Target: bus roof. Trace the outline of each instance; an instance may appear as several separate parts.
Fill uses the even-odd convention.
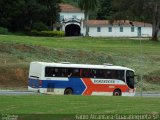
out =
[[[48,67],[60,67],[75,68],[84,68],[99,69],[109,69],[124,70],[130,70],[134,71],[135,70],[125,67],[121,66],[117,66],[109,64],[99,65],[85,64],[74,64],[66,62],[62,63],[47,62],[31,62],[31,64],[38,64],[45,67],[47,66]]]

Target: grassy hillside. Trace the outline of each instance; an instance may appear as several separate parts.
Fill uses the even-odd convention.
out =
[[[1,87],[22,87],[27,85],[27,79],[29,64],[32,61],[48,61],[57,62],[68,61],[73,63],[96,64],[111,63],[117,65],[122,65],[136,70],[136,74],[143,74],[143,85],[145,90],[149,90],[160,91],[160,75],[159,77],[160,69],[160,42],[154,42],[147,40],[141,40],[141,46],[140,44],[140,40],[136,40],[127,38],[95,38],[87,37],[89,38],[79,37],[66,37],[62,38],[50,37],[37,37],[23,36],[9,35],[5,36],[1,35],[0,38],[0,82]]]

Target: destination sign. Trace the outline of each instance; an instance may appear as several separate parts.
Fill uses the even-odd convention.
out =
[[[113,80],[94,80],[94,83],[115,83],[115,81]]]

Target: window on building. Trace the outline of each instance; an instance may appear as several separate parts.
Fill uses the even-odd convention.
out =
[[[97,32],[101,32],[101,28],[99,27],[97,27]]]
[[[131,32],[134,32],[134,26],[131,27]]]
[[[61,15],[60,18],[61,22],[64,18],[64,15]]]
[[[120,26],[120,32],[123,32],[123,28],[124,27]]]
[[[110,32],[112,32],[112,27],[109,27],[108,30]]]

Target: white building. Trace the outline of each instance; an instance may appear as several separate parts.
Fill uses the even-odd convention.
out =
[[[82,11],[78,8],[68,4],[60,4],[60,10],[61,8],[60,16],[61,28],[59,28],[63,31],[65,31],[66,36],[74,36],[85,35],[86,31],[86,24],[88,25],[89,29],[89,36],[98,37],[148,37],[152,36],[152,25],[147,23],[139,22],[135,22],[127,20],[117,20],[110,22],[112,21],[106,20],[90,20],[87,22],[84,21],[84,12]]]
[[[111,22],[107,20],[90,20],[88,21],[89,31],[89,35],[91,36],[98,37],[96,36],[107,37],[148,37],[152,36],[152,25],[150,24],[139,22],[134,22],[127,20],[118,20]]]

